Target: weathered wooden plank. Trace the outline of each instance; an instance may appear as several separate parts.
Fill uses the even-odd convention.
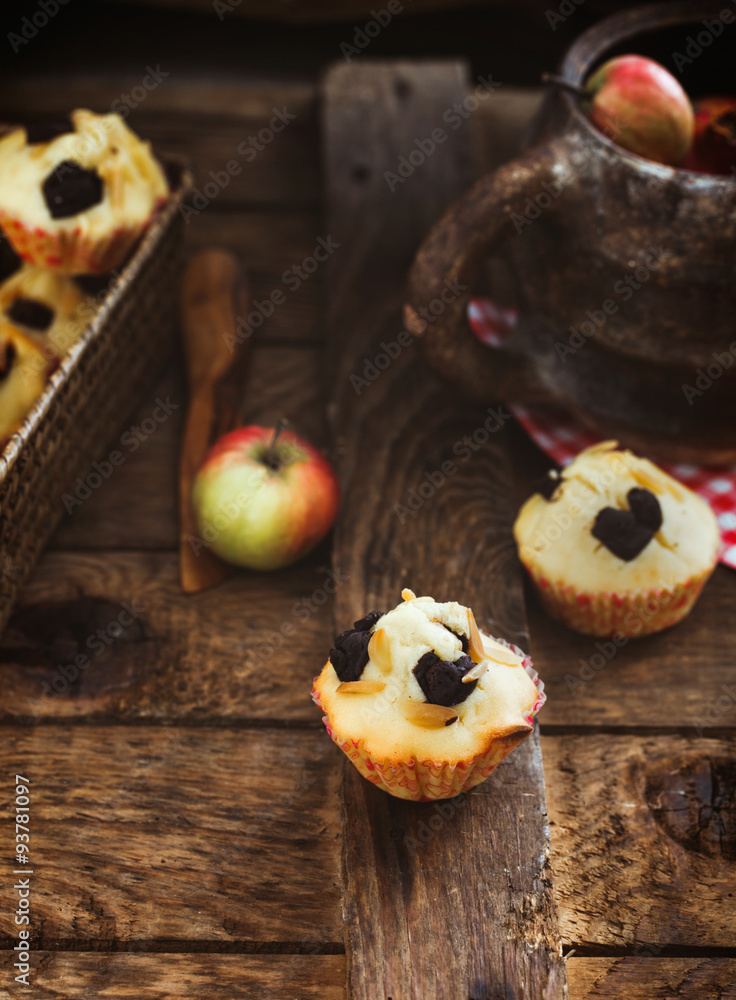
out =
[[[733,901],[736,896],[736,835],[735,831],[736,769],[734,765],[735,738],[707,739],[660,736],[598,734],[592,731],[585,735],[543,736],[557,904],[562,937],[568,944],[632,948],[670,945],[709,948],[736,946],[736,924]]]
[[[146,954],[146,942],[130,945],[132,954],[32,952],[30,977],[34,1000],[87,1000],[91,996],[105,1000],[129,1000],[132,996],[144,1000],[235,1000],[280,1000],[295,996],[302,1000],[342,1000],[345,994],[345,958],[341,955],[284,955]],[[0,964],[6,982],[11,983],[17,971],[13,966],[18,953],[0,952]],[[0,987],[0,997],[4,1000],[16,995],[14,990]]]
[[[176,552],[55,552],[44,555],[22,594],[17,610],[0,641],[0,679],[4,694],[0,709],[0,720],[105,719],[236,723],[255,719],[318,725],[308,692],[313,678],[319,672],[332,638],[331,603],[338,584],[326,565],[326,545],[300,566],[273,574],[239,573],[216,588],[192,596],[181,593]],[[87,656],[83,666],[74,666],[77,656]]]
[[[60,525],[51,542],[53,549],[174,549],[178,543],[176,491],[179,449],[186,399],[180,364],[173,361],[170,367],[127,425],[119,440],[110,444],[125,456],[125,461],[80,504],[75,501],[87,491],[75,491],[69,504],[70,514]],[[312,348],[255,346],[244,390],[241,414],[244,423],[257,422],[269,426],[285,415],[296,431],[319,445],[325,440],[320,381],[321,363],[319,351]],[[157,421],[153,415],[167,411],[166,419]],[[167,404],[162,412],[157,399]]]
[[[406,268],[427,227],[470,179],[470,132],[450,133],[403,182],[389,184],[385,174],[443,124],[443,113],[464,95],[464,77],[458,65],[421,66],[404,63],[340,67],[329,72],[325,90],[326,165],[330,232],[338,239],[351,234],[345,252],[334,256],[328,276],[330,333],[338,359],[333,375],[332,418],[343,490],[343,504],[335,539],[335,565],[349,580],[336,596],[336,630],[369,608],[394,605],[402,586],[473,604],[482,624],[517,640],[525,628],[522,593],[510,536],[509,469],[501,440],[503,420],[466,407],[420,367],[414,350],[396,340],[402,329],[399,310]],[[347,763],[343,789],[345,808],[344,847],[346,942],[353,998],[491,997],[522,994],[529,998],[564,996],[564,977],[548,875],[544,793],[537,737],[518,749],[486,785],[462,800],[431,806],[395,800],[368,783]],[[450,458],[455,469],[421,495],[415,492]],[[478,431],[485,444],[462,454],[463,437]],[[349,377],[370,372],[365,359],[377,365],[363,384]],[[412,494],[421,500],[407,509]]]
[[[619,1000],[624,997],[628,1000],[734,1000],[736,996],[736,960],[727,958],[666,958],[631,956],[620,958],[581,958],[574,956],[567,961],[569,1000]]]
[[[316,928],[328,928],[317,945],[323,949],[340,943],[338,872],[339,811],[337,805],[339,771],[329,747],[313,731],[61,726],[3,728],[0,755],[3,775],[20,773],[30,780],[31,933],[35,948],[106,948],[129,942],[215,942],[240,948],[289,941],[293,951],[309,946]],[[18,941],[11,907],[0,913],[0,938],[5,949]],[[0,816],[0,833],[5,843],[14,842],[13,816]]]
[[[66,113],[70,108],[87,107],[102,114],[113,109],[125,114],[129,126],[153,144],[155,150],[184,156],[194,165],[195,187],[206,199],[220,204],[237,203],[285,205],[315,207],[320,199],[316,87],[305,83],[285,84],[220,81],[192,79],[170,70],[164,62],[159,68],[160,81],[149,90],[140,83],[147,76],[150,88],[156,81],[142,65],[140,75],[69,76],[61,87],[56,79],[37,77],[18,80],[0,93],[0,122],[13,123],[38,114],[40,109],[49,114]],[[196,210],[204,202],[188,198],[188,205]],[[204,193],[204,186],[213,184],[214,199]]]

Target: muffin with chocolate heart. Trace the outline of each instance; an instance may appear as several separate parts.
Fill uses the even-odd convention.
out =
[[[0,285],[0,320],[10,322],[30,338],[40,347],[47,362],[53,365],[59,361],[79,338],[95,311],[94,300],[84,292],[75,281],[57,272],[26,265],[16,272]]]
[[[632,638],[665,629],[688,615],[717,561],[721,541],[716,518],[706,502],[649,461],[619,447],[611,440],[584,450],[565,469],[548,474],[521,509],[513,529],[520,557],[531,577],[548,614],[583,634]]]
[[[353,762],[363,776],[396,797],[418,800],[449,798],[483,781],[509,752],[533,730],[532,719],[544,701],[543,688],[528,657],[516,647],[480,632],[470,609],[455,602],[440,603],[404,589],[400,605],[386,613],[372,611],[337,636],[328,661],[313,686],[312,697],[325,714],[324,721],[331,737]]]
[[[10,436],[18,430],[30,409],[43,391],[49,374],[49,365],[38,345],[12,324],[0,320],[0,447],[4,446]]]
[[[165,199],[169,190],[161,167],[152,154],[148,143],[142,142],[117,114],[98,115],[82,109],[60,118],[30,122],[0,139],[0,224],[23,261],[69,274],[102,273],[120,265]]]

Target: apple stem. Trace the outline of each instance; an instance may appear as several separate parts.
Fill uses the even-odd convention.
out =
[[[565,89],[579,97],[584,98],[591,99],[592,95],[585,88],[566,79],[556,74],[547,73],[543,73],[542,78],[543,83],[555,85]]]
[[[279,439],[288,422],[287,418],[282,418],[274,429],[274,433],[267,452],[265,460],[266,465],[271,469],[275,471],[279,468],[280,464],[276,459],[275,453],[275,449]]]

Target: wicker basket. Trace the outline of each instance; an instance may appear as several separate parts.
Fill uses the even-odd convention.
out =
[[[182,255],[182,217],[178,207],[191,186],[191,175],[181,163],[166,161],[173,194],[119,274],[111,282],[96,314],[82,337],[70,349],[18,431],[10,439],[0,457],[0,630],[5,626],[20,589],[65,510],[62,495],[75,492],[72,483],[89,472],[89,466],[114,439],[145,390],[149,388],[170,353],[177,317],[177,301]]]

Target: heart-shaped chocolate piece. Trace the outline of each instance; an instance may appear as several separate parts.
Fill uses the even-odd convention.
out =
[[[625,510],[608,507],[604,508],[598,513],[592,529],[593,536],[600,541],[615,555],[625,561],[631,561],[647,546],[662,525],[662,514],[660,505],[655,495],[648,490],[640,488],[632,488],[626,496],[631,509]]]
[[[650,528],[655,533],[660,529],[662,522],[662,514],[661,507],[657,498],[651,491],[644,488],[635,487],[630,490],[627,495],[630,510],[634,513],[638,521]]]

